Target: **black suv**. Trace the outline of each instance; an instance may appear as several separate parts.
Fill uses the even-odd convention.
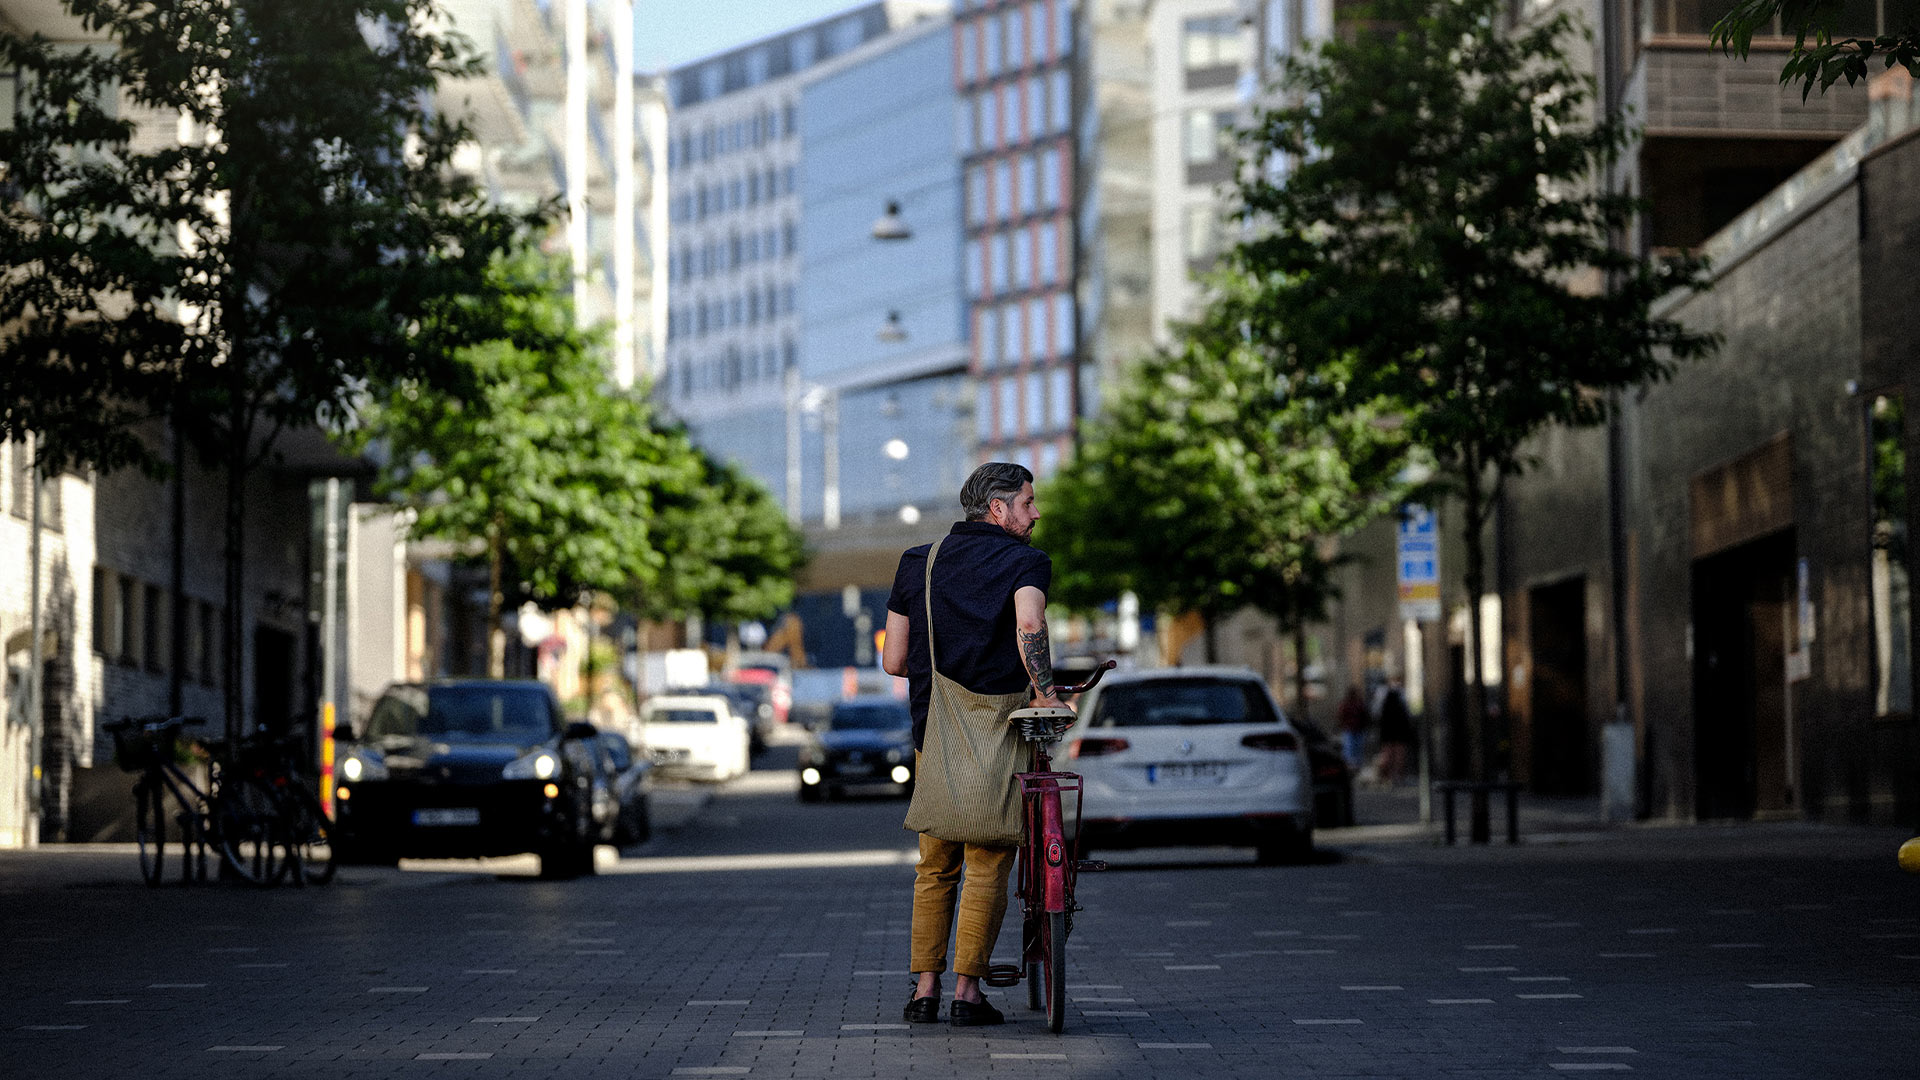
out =
[[[594,873],[594,846],[613,842],[619,815],[615,764],[592,724],[566,722],[551,689],[537,681],[455,680],[391,685],[377,701],[362,732],[346,731],[335,775],[336,846],[345,860],[390,863],[401,857],[478,857],[534,852],[540,856],[542,876],[569,877]]]

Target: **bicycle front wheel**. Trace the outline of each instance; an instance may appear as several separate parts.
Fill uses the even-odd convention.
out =
[[[1044,949],[1042,962],[1043,988],[1048,1030],[1058,1035],[1064,1028],[1066,998],[1065,991],[1065,961],[1066,915],[1062,912],[1046,913],[1043,933]]]
[[[251,779],[223,779],[221,792],[213,815],[218,847],[225,865],[242,880],[255,885],[272,884],[277,861],[276,847],[279,842],[276,807],[271,793]]]
[[[143,782],[134,788],[136,816],[136,839],[142,877],[149,886],[159,886],[163,873],[165,834],[164,794],[160,785]]]

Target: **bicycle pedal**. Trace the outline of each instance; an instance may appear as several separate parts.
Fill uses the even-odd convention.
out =
[[[1097,872],[1109,869],[1109,865],[1105,860],[1090,859],[1076,860],[1076,872]]]
[[[1005,964],[990,965],[987,975],[981,980],[990,987],[1005,988],[1017,985],[1021,982],[1024,974],[1019,965]]]

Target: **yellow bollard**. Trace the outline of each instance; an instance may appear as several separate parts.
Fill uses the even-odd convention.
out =
[[[1916,836],[1903,843],[1898,852],[1898,864],[1902,869],[1911,873],[1920,873],[1920,836]]]

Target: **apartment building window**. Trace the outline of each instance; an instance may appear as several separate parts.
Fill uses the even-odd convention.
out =
[[[1040,168],[1042,191],[1041,195],[1044,205],[1050,209],[1057,208],[1063,204],[1064,174],[1064,156],[1058,146],[1053,146],[1042,151]]]
[[[1070,127],[1071,93],[1070,72],[1064,68],[1054,72],[1050,78],[1051,86],[1050,95],[1052,119],[1052,132],[1066,132]]]
[[[983,246],[980,240],[974,239],[967,242],[964,255],[966,291],[969,298],[977,298],[983,293],[984,279],[981,261]]]
[[[977,437],[982,441],[992,439],[994,432],[993,399],[993,390],[990,382],[983,380],[977,385],[975,410],[976,430]]]
[[[142,600],[142,665],[150,672],[161,672],[164,668],[168,649],[165,593],[156,585],[148,584],[143,587]]]
[[[1184,154],[1186,162],[1190,165],[1208,164],[1231,158],[1233,152],[1236,115],[1233,110],[1196,109],[1186,112],[1185,123]]]
[[[1002,159],[993,164],[991,196],[996,216],[1002,220],[1010,219],[1014,211],[1013,168],[1011,161]]]
[[[1219,208],[1211,202],[1188,205],[1185,211],[1183,246],[1184,254],[1188,262],[1197,264],[1211,262],[1220,252],[1222,245],[1222,224]]]
[[[114,639],[118,624],[115,602],[118,578],[105,568],[95,564],[91,574],[91,645],[95,653],[107,657],[115,655],[117,648]]]
[[[1019,195],[1020,213],[1031,214],[1039,208],[1039,195],[1038,158],[1032,154],[1025,154],[1018,159],[1019,177]]]
[[[1248,37],[1238,18],[1231,13],[1184,20],[1182,31],[1182,58],[1184,67],[1189,73],[1226,68],[1237,68],[1249,61]]]
[[[141,650],[139,635],[142,625],[139,609],[139,593],[137,584],[131,576],[119,575],[117,579],[117,613],[118,634],[112,658],[123,663],[134,663]]]
[[[967,168],[967,222],[971,227],[985,224],[988,219],[988,175],[985,166],[976,164]]]
[[[998,413],[1000,433],[1003,437],[1012,434],[1019,416],[1018,402],[1019,382],[1017,376],[1002,376],[998,381]]]
[[[1043,373],[1039,371],[1029,371],[1024,378],[1025,418],[1025,429],[1028,434],[1033,434],[1043,429],[1045,425],[1044,379]]]
[[[205,602],[189,599],[187,603],[188,617],[185,622],[186,636],[184,655],[185,665],[184,676],[198,679],[202,682],[211,682],[211,670],[209,642],[211,638],[211,606]]]
[[[1038,232],[1039,264],[1038,279],[1041,284],[1056,284],[1062,279],[1062,270],[1059,259],[1061,248],[1057,226],[1051,222],[1040,225]]]
[[[984,66],[986,76],[990,78],[999,75],[1002,69],[1002,45],[1004,29],[1004,15],[996,15],[983,20],[980,25],[984,38]]]
[[[1024,304],[1024,323],[1026,331],[1025,347],[1027,360],[1032,363],[1038,363],[1046,357],[1048,340],[1047,336],[1046,301],[1042,298],[1032,298]],[[1037,429],[1038,423],[1029,424],[1030,429]]]
[[[1065,366],[1052,369],[1049,373],[1049,417],[1051,427],[1055,430],[1066,430],[1072,423],[1072,370]]]
[[[1072,294],[1060,293],[1053,296],[1054,310],[1054,317],[1052,321],[1053,335],[1053,354],[1060,357],[1070,356],[1075,350],[1077,342]]]
[[[798,233],[796,223],[789,221],[783,225],[782,251],[783,255],[790,256],[795,255],[798,250]]]
[[[1011,261],[1009,237],[1006,233],[998,233],[991,238],[989,248],[989,281],[991,290],[997,294],[1009,291],[1010,285],[1009,278],[1011,266]]]
[[[1054,22],[1054,43],[1056,55],[1063,58],[1073,52],[1073,27],[1071,7],[1067,0],[1050,0]]]
[[[963,83],[972,83],[979,78],[978,33],[977,24],[962,23],[956,25],[955,31],[959,62],[960,77]]]

